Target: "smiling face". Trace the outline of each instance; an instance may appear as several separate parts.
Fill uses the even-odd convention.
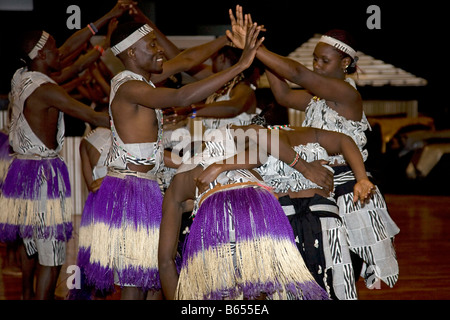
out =
[[[347,57],[343,59],[340,54],[336,50],[336,49],[329,45],[321,42],[316,45],[313,55],[313,71],[321,75],[341,79],[345,78],[345,73],[344,71],[351,61],[351,59]]]
[[[131,47],[128,49],[129,53],[134,60],[135,61],[135,65],[144,71],[150,73],[162,73],[163,69],[164,53],[163,49],[160,47],[156,39],[154,32],[150,32],[139,40]]]

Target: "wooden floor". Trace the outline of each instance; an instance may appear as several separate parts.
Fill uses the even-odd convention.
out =
[[[361,278],[358,282],[359,299],[364,300],[446,300],[450,298],[450,197],[441,196],[395,195],[387,194],[386,199],[390,214],[401,230],[395,241],[397,255],[399,263],[400,273],[399,280],[393,289],[383,286],[379,289],[368,290]],[[4,275],[0,268],[0,300],[21,300],[21,276]],[[58,299],[64,299],[67,294],[66,280],[71,274],[66,273],[68,265],[75,264],[75,259],[77,248],[77,234],[75,231],[75,238],[68,243],[67,263],[62,269],[56,293]],[[0,247],[0,266],[3,266],[6,250],[3,243]],[[79,216],[74,217],[75,226],[79,225]],[[117,299],[119,295],[115,295],[108,299]]]

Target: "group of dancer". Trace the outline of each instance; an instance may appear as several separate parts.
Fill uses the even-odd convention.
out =
[[[119,0],[116,6],[102,18],[79,31],[58,49],[53,37],[44,31],[30,33],[23,46],[28,64],[14,74],[10,96],[11,118],[9,141],[14,153],[2,186],[1,202],[4,209],[0,214],[0,241],[7,242],[21,241],[23,299],[51,299],[65,258],[65,245],[72,235],[69,176],[64,161],[58,156],[64,140],[64,112],[98,127],[84,138],[80,146],[84,177],[90,192],[85,204],[80,225],[77,265],[82,269],[83,290],[90,297],[109,294],[119,287],[122,299],[275,299],[303,300],[357,299],[356,283],[361,274],[369,287],[382,281],[392,288],[399,276],[393,241],[399,229],[390,217],[382,195],[363,166],[367,156],[365,131],[370,128],[362,108],[362,100],[353,81],[345,75],[355,71],[357,60],[356,52],[345,31],[334,31],[323,36],[314,50],[314,70],[272,52],[263,46],[262,28],[237,6],[235,12],[230,10],[231,30],[211,42],[180,52],[140,10],[135,2]],[[73,98],[50,76],[60,69],[60,59],[86,41],[110,20],[129,13],[134,21],[119,23],[109,37],[110,49],[125,67],[111,79],[108,112],[96,111]],[[267,125],[256,106],[252,68],[255,59],[263,64],[275,98],[281,105],[307,112],[303,127]],[[178,119],[201,117],[208,134],[198,143],[192,143],[183,149],[167,148],[167,133],[163,130],[168,118]],[[165,86],[166,79],[180,72],[190,73],[195,80],[178,88]],[[286,80],[299,84],[305,90],[291,90]],[[202,62],[212,57],[212,68]],[[35,269],[37,282],[33,287]]]

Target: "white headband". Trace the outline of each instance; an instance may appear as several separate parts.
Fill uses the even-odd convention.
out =
[[[116,56],[125,50],[149,33],[153,31],[153,29],[147,24],[145,24],[123,40],[111,48],[111,50],[115,56]]]
[[[38,53],[38,51],[42,49],[45,45],[49,37],[49,35],[47,32],[43,31],[41,36],[39,40],[33,48],[28,54],[29,58],[32,60],[37,57]]]
[[[320,38],[319,42],[322,42],[332,46],[341,51],[347,54],[354,59],[356,58],[356,51],[348,45],[334,38],[329,36],[324,35]]]

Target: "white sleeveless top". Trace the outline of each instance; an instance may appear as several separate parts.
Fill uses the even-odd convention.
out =
[[[107,174],[106,158],[110,148],[112,139],[111,138],[111,132],[108,128],[99,127],[87,134],[84,138],[87,141],[101,154],[96,164],[93,168],[92,173],[93,181],[103,177]]]
[[[364,148],[367,142],[367,138],[365,132],[366,130],[371,128],[364,112],[364,110],[360,121],[355,121],[347,119],[339,114],[327,105],[325,100],[316,97],[312,98],[305,111],[305,118],[302,125],[304,127],[312,127],[343,133],[351,137],[355,142],[361,152],[364,161],[366,161],[368,156],[368,151]],[[330,156],[330,164],[342,164],[346,162],[342,155],[337,155],[335,156]],[[345,81],[351,84],[356,90],[356,85],[353,79],[347,78]]]
[[[126,144],[122,141],[115,128],[114,121],[111,110],[111,104],[119,87],[127,81],[134,80],[143,81],[153,87],[156,87],[151,81],[147,81],[143,76],[128,70],[125,70],[116,75],[111,81],[110,105],[109,110],[111,127],[112,143],[106,161],[108,166],[116,167],[122,169],[127,169],[127,163],[131,163],[141,165],[154,165],[154,168],[150,171],[154,172],[158,171],[163,164],[163,149],[162,145],[163,129],[163,115],[161,109],[154,109],[158,123],[158,137],[156,142],[142,143],[132,143]]]
[[[58,157],[64,142],[64,138],[65,126],[62,112],[59,112],[57,127],[58,125],[56,140],[58,145],[54,150],[50,149],[38,138],[29,125],[23,113],[26,100],[37,88],[46,83],[51,83],[56,84],[56,82],[46,75],[40,72],[30,71],[25,67],[17,70],[12,78],[11,89],[9,96],[11,112],[11,119],[9,137],[10,143],[15,153],[25,155],[38,155],[42,157]]]

